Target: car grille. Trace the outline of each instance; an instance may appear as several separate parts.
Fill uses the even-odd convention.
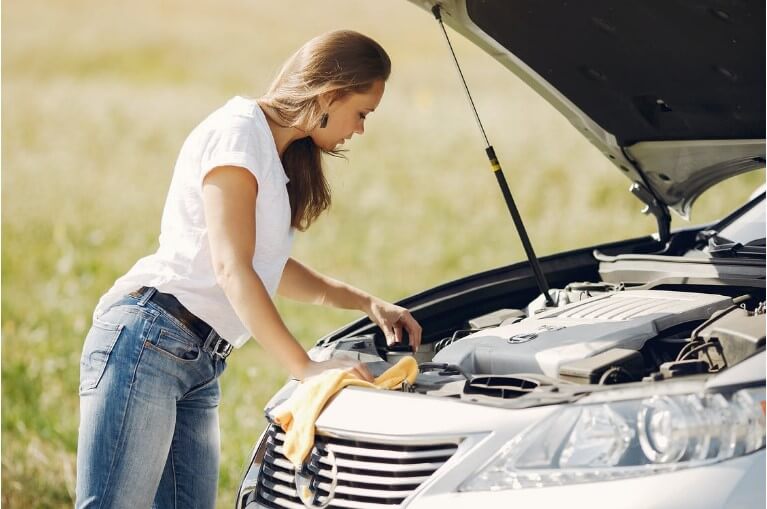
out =
[[[319,494],[319,501],[325,501],[333,481],[331,472],[332,462],[328,458],[328,451],[332,451],[337,468],[335,494],[327,508],[376,509],[396,507],[454,454],[458,446],[456,442],[403,445],[399,443],[383,443],[325,436],[317,434],[315,438],[315,446],[305,463],[305,467],[312,472],[314,480],[313,487]],[[281,452],[285,436],[281,429],[272,425],[269,430],[260,476],[252,500],[265,507],[305,509],[304,505],[298,497],[294,481],[294,467]]]

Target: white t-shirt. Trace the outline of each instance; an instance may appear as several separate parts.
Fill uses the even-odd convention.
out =
[[[163,212],[158,252],[139,260],[99,301],[93,316],[99,316],[123,296],[143,286],[154,286],[161,292],[173,294],[187,309],[214,328],[219,335],[238,348],[249,339],[250,334],[237,316],[222,289],[217,283],[213,268],[202,199],[202,182],[205,175],[215,167],[229,165],[244,167],[254,175],[259,183],[255,210],[256,224],[256,245],[252,264],[270,295],[274,296],[291,249],[294,231],[291,227],[291,211],[286,185],[288,181],[264,114],[255,100],[236,96],[210,115],[193,130],[184,143],[178,157]]]

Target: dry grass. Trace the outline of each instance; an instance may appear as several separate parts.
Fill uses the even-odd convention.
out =
[[[484,156],[482,144],[438,29],[429,15],[407,3],[350,0],[259,2],[236,0],[191,3],[180,0],[116,2],[27,0],[5,3],[2,18],[3,67],[2,122],[3,215],[2,294],[2,502],[5,507],[59,507],[72,505],[76,443],[78,362],[82,339],[96,298],[139,257],[155,249],[161,209],[176,152],[188,131],[210,111],[235,94],[257,95],[265,89],[282,60],[309,37],[333,28],[353,28],[373,36],[389,51],[395,67],[382,105],[368,122],[366,135],[352,143],[348,161],[331,161],[329,175],[335,191],[332,211],[296,242],[295,255],[314,266],[392,301],[446,280],[522,259],[523,254]],[[455,43],[478,106],[539,254],[653,231],[654,221],[638,214],[639,203],[626,192],[629,182],[551,108],[495,62],[456,36]],[[221,412],[223,443],[219,507],[231,507],[245,457],[263,427],[262,407],[285,377],[255,342],[233,355],[223,383],[224,397]],[[356,313],[316,309],[279,301],[287,323],[307,348],[323,333],[356,317]],[[760,172],[725,183],[727,200],[703,197],[704,222],[730,209],[765,177]]]

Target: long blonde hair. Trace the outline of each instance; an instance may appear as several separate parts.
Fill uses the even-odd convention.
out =
[[[380,45],[369,37],[351,30],[338,30],[323,34],[310,40],[286,61],[266,94],[259,99],[259,103],[272,109],[279,118],[275,120],[284,127],[293,127],[307,132],[319,126],[323,113],[317,99],[320,95],[328,93],[330,99],[338,99],[349,93],[364,93],[378,80],[386,81],[390,75],[391,64],[388,55]],[[320,149],[309,136],[291,142],[283,154],[282,164],[290,181],[287,185],[292,213],[292,226],[302,231],[306,230],[331,203],[330,189],[324,175],[322,161],[322,152],[334,156],[341,156],[340,151]]]

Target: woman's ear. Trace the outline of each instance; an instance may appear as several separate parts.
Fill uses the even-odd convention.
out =
[[[335,94],[331,91],[325,92],[317,96],[317,103],[319,107],[321,112],[326,113],[331,105],[335,100],[334,96]]]
[[[330,90],[332,91],[325,92],[317,96],[317,102],[322,112],[328,112],[330,108],[333,104],[344,96],[343,92],[339,90]]]

